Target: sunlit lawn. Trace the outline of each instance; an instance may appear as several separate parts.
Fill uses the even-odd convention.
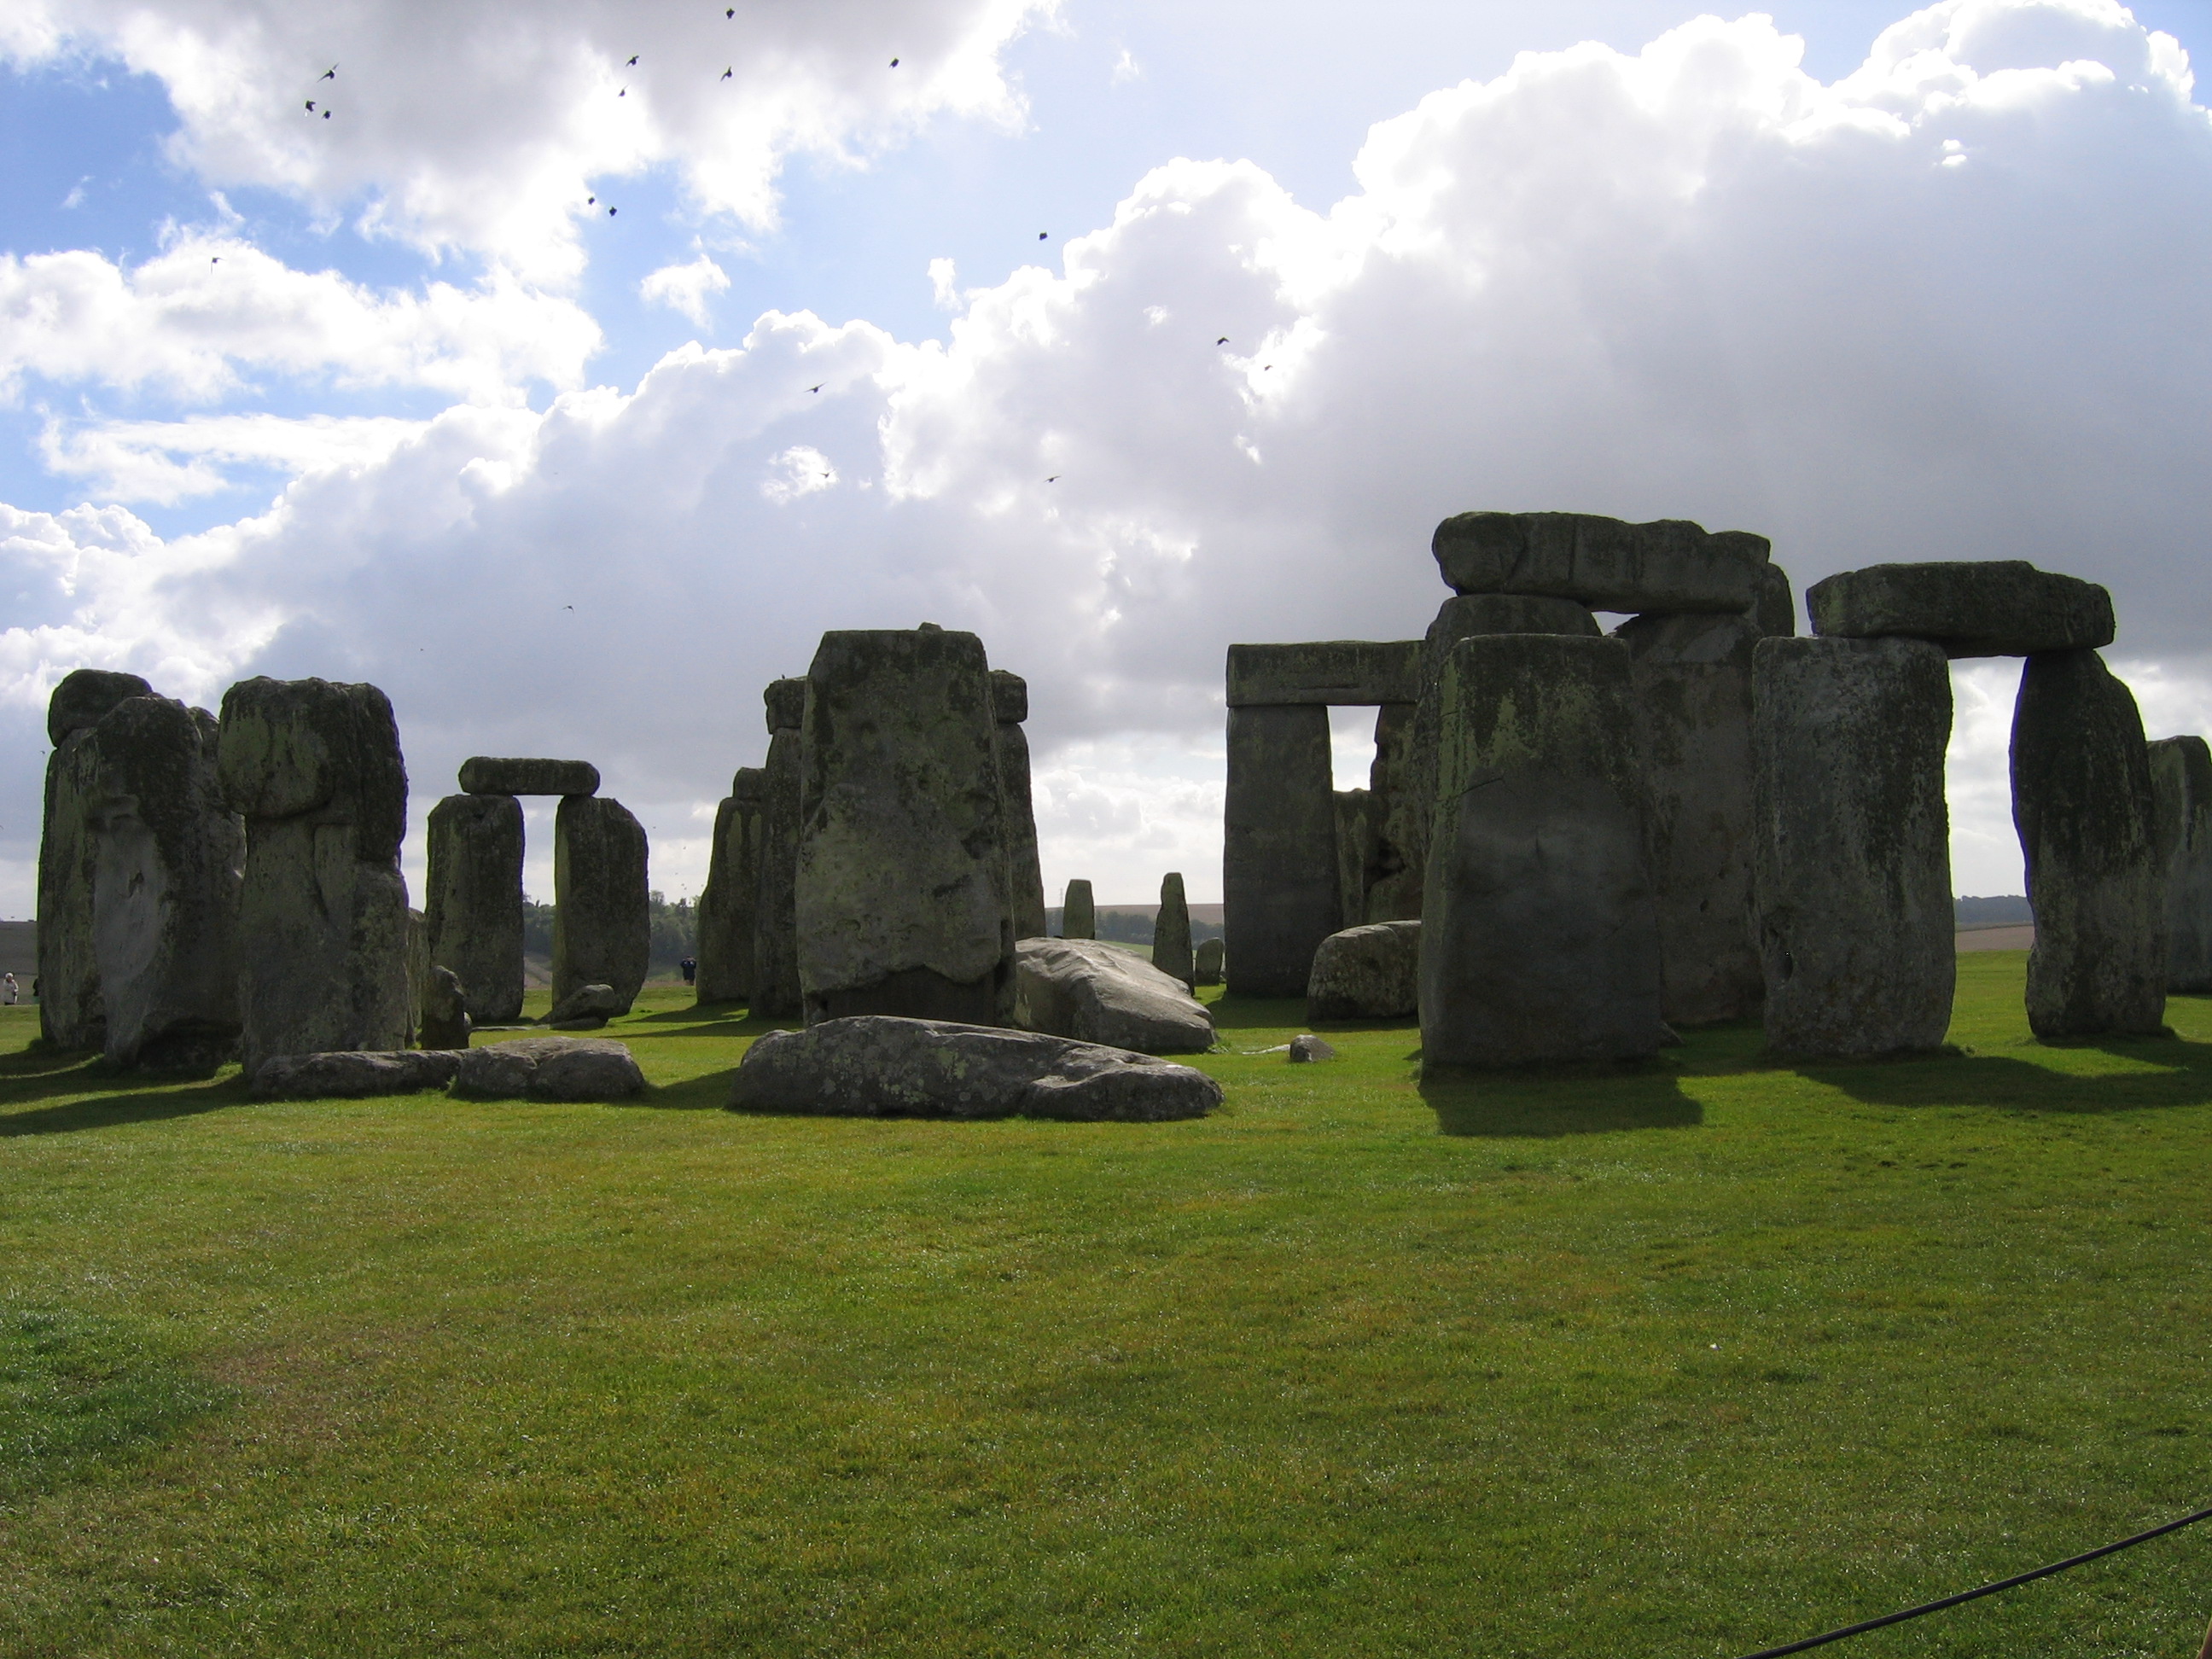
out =
[[[2054,1051],[2027,1038],[2019,954],[1963,957],[1954,1059],[1862,1068],[1759,1069],[1755,1028],[1705,1032],[1652,1067],[1418,1087],[1412,1028],[1325,1028],[1344,1059],[1292,1068],[1279,1053],[1209,1055],[1229,1106],[1211,1121],[1154,1126],[832,1121],[737,1115],[719,1109],[753,1024],[694,1015],[673,988],[618,1024],[658,1089],[631,1106],[246,1102],[238,1083],[126,1083],[27,1051],[36,1011],[0,1012],[0,1653],[27,1654],[1208,1654],[1733,1655],[2020,1570],[2211,1502],[2212,1002],[2176,1000],[2177,1040]],[[1833,1650],[1876,1656],[2190,1654],[2212,1607],[2212,1526],[2060,1578]],[[1232,1050],[1286,1042],[1300,1005],[1224,1003],[1217,1012]]]

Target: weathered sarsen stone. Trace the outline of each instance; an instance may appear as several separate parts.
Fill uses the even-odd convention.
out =
[[[1363,844],[1362,903],[1357,913],[1346,912],[1346,924],[1419,919],[1423,881],[1420,849],[1426,844],[1422,824],[1430,808],[1420,794],[1413,757],[1419,704],[1411,702],[1385,702],[1377,708]]]
[[[459,1062],[451,1089],[454,1097],[488,1100],[526,1098],[564,1102],[613,1101],[629,1098],[645,1089],[645,1078],[627,1045],[614,1039],[562,1036],[519,1038],[467,1050],[455,1056]]]
[[[2016,701],[2011,748],[2014,814],[2021,844],[2036,930],[2027,969],[2027,1008],[2032,1030],[2043,1041],[2159,1032],[2163,1029],[2166,976],[2166,893],[2158,849],[2149,759],[2135,700],[2093,650],[2037,653],[2027,659]]]
[[[587,983],[612,987],[624,1012],[631,1006],[648,970],[650,949],[647,840],[643,826],[620,802],[605,796],[564,796],[556,813],[554,855],[556,903],[552,963],[552,990],[556,1002]]]
[[[1315,1020],[1347,1020],[1404,1018],[1418,1012],[1421,922],[1401,920],[1354,927],[1330,936],[1317,951],[1307,992],[1309,1018]]]
[[[240,927],[241,1054],[249,1076],[276,1054],[405,1048],[414,1024],[407,967],[408,905],[397,859],[405,825],[406,777],[391,703],[374,685],[258,678],[234,684],[223,698],[217,751],[225,799],[246,821],[246,847]]]
[[[798,963],[795,884],[801,804],[803,722],[807,685],[803,678],[773,681],[763,694],[770,741],[764,767],[758,894],[755,914],[755,962],[749,1012],[757,1018],[787,1018],[800,1013],[802,1003]]]
[[[799,975],[808,1024],[864,1013],[1010,1024],[1015,1007],[1013,932],[991,685],[984,648],[975,635],[927,626],[913,630],[836,630],[824,634],[809,670],[795,902]]]
[[[1765,538],[1738,531],[1710,535],[1695,523],[1669,520],[1637,524],[1585,514],[1472,512],[1443,520],[1432,538],[1432,552],[1446,582],[1459,594],[1510,593],[1569,599],[1595,610],[1629,612],[1742,611],[1759,600],[1769,550]]]
[[[767,798],[766,776],[763,769],[747,768],[735,773],[730,795],[718,807],[708,878],[695,913],[697,933],[696,1000],[701,1004],[744,1001],[750,995],[755,966],[755,928],[759,880],[760,851]]]
[[[2160,740],[2148,744],[2155,805],[2157,854],[2163,872],[2167,942],[2167,991],[2200,994],[2212,993],[2212,751],[2202,737],[2185,736]]]
[[[1028,1030],[1147,1053],[1205,1052],[1217,1041],[1210,1015],[1183,984],[1132,952],[1104,941],[1062,939],[1027,939],[1018,944],[1018,1000],[1015,1023]]]
[[[554,759],[477,757],[464,762],[459,774],[459,788],[467,794],[587,796],[596,794],[602,781],[596,768],[586,762]]]
[[[1420,934],[1419,1008],[1424,1066],[1648,1057],[1673,1037],[1660,1015],[1660,957],[1642,818],[1642,790],[1633,743],[1630,653],[1619,641],[1535,635],[1470,638],[1456,645],[1444,671],[1438,794]]]
[[[94,944],[93,905],[94,841],[85,820],[78,756],[92,727],[121,701],[153,694],[148,683],[136,675],[79,668],[64,678],[50,697],[47,726],[52,748],[46,765],[39,866],[36,940],[41,1036],[64,1050],[102,1047],[106,1031]]]
[[[1834,574],[1811,586],[1805,598],[1815,635],[1832,637],[1910,637],[1934,641],[1954,659],[2102,647],[2116,637],[2110,594],[2100,586],[2058,574],[2041,571],[2023,560],[1883,564]]]
[[[1923,641],[1796,639],[1762,640],[1754,649],[1754,873],[1768,1046],[1780,1053],[1824,1057],[1859,1057],[1935,1049],[1942,1043],[1950,1018],[1956,969],[1943,769],[1951,720],[1951,679],[1941,649]]]
[[[1342,902],[1328,706],[1320,704],[1232,707],[1228,710],[1224,858],[1224,924],[1231,993],[1241,996],[1283,997],[1302,994],[1317,945],[1340,926]]]
[[[446,796],[433,807],[428,817],[427,891],[423,908],[425,939],[430,964],[451,969],[464,988],[468,1012],[477,1024],[509,1024],[520,1017],[524,992],[524,818],[520,802],[509,793]]]
[[[1030,751],[1023,726],[1028,713],[1027,684],[1020,676],[994,669],[991,678],[1008,872],[1007,880],[1016,939],[1043,937],[1048,928],[1034,809]]]
[[[1281,644],[1237,644],[1228,649],[1225,695],[1230,707],[1294,705],[1368,706],[1417,700],[1422,645],[1418,641],[1324,641]]]
[[[1087,879],[1073,878],[1067,883],[1064,896],[1060,938],[1089,939],[1096,938],[1096,910],[1091,883]]]
[[[457,1050],[469,1048],[473,1024],[467,1011],[465,991],[453,970],[441,965],[429,968],[421,999],[418,1046],[424,1050]]]
[[[1156,914],[1151,966],[1180,981],[1188,989],[1195,983],[1190,919],[1183,878],[1180,872],[1170,872],[1163,878],[1159,905]]]
[[[1224,980],[1225,945],[1223,939],[1218,937],[1199,941],[1194,951],[1196,986],[1220,985]]]

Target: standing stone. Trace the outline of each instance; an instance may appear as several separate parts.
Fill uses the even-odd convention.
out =
[[[1419,918],[1424,874],[1419,857],[1426,838],[1420,825],[1426,810],[1418,789],[1413,749],[1419,706],[1417,702],[1388,702],[1378,706],[1374,735],[1375,757],[1370,766],[1369,822],[1371,827],[1361,910],[1344,916],[1346,926]]]
[[[1194,949],[1195,986],[1219,985],[1224,981],[1224,941],[1217,937],[1200,941]]]
[[[484,1024],[509,1024],[520,1018],[525,990],[523,872],[525,836],[523,807],[512,793],[465,793],[443,798],[428,813],[424,935],[429,963],[451,969],[463,988],[471,1021]]]
[[[623,1013],[630,1008],[648,970],[650,951],[647,838],[641,823],[617,801],[606,796],[564,796],[556,813],[554,858],[555,909],[551,990],[556,1005],[585,985],[611,987]]]
[[[1017,939],[1045,936],[1046,911],[1033,805],[1030,751],[1023,726],[1028,714],[1027,683],[1019,676],[995,669],[990,674],[998,749],[998,765],[1007,846],[1008,882]]]
[[[1761,626],[1747,615],[1708,613],[1638,617],[1617,630],[1630,652],[1637,746],[1643,774],[1661,947],[1663,1016],[1673,1024],[1698,1024],[1756,1017],[1764,998],[1753,907],[1753,659]]]
[[[50,1044],[65,1050],[102,1047],[106,1022],[94,945],[93,887],[94,844],[85,819],[77,757],[92,727],[125,699],[153,695],[149,684],[136,675],[79,668],[64,678],[50,697],[47,726],[52,747],[46,769],[39,865],[36,945],[41,1036]]]
[[[1649,878],[1632,720],[1630,653],[1619,641],[1527,635],[1470,638],[1456,645],[1443,674],[1439,787],[1420,931],[1419,1001],[1425,1066],[1648,1057],[1672,1037],[1662,1018],[1656,911]]]
[[[1338,872],[1340,916],[1354,920],[1365,915],[1368,870],[1379,855],[1380,834],[1376,817],[1381,805],[1368,788],[1332,792]]]
[[[1224,855],[1224,889],[1228,957],[1237,967],[1229,988],[1242,997],[1302,996],[1318,945],[1340,927],[1342,906],[1328,707],[1321,704],[1236,706],[1228,710]]]
[[[2202,737],[2184,736],[2150,743],[2148,753],[2156,809],[2156,842],[2165,884],[2167,945],[2167,991],[2200,994],[2212,993],[2212,751]]]
[[[2036,931],[2027,969],[2027,1006],[2031,1028],[2040,1041],[2160,1032],[2163,1028],[2166,978],[2166,896],[2148,756],[2135,700],[2093,649],[2036,653],[2027,658],[2017,696],[2011,746],[2014,814],[2022,848]]]
[[[755,963],[749,1013],[759,1018],[787,1018],[799,1015],[802,1004],[798,962],[795,883],[800,817],[804,716],[808,684],[802,678],[773,681],[763,692],[770,743],[764,767],[758,894],[755,915]]]
[[[415,1024],[408,972],[408,905],[398,859],[406,815],[406,777],[391,703],[374,685],[257,678],[232,685],[222,702],[218,749],[220,775],[227,803],[246,818],[246,847],[240,926],[241,1057],[249,1077],[274,1055],[405,1048]]]
[[[428,970],[422,998],[418,1046],[424,1050],[467,1049],[470,1046],[472,1022],[468,1012],[466,991],[454,973],[447,967],[433,965]]]
[[[1091,882],[1079,878],[1068,881],[1064,897],[1060,937],[1073,939],[1096,939],[1096,914]]]
[[[119,702],[87,735],[80,757],[86,824],[94,843],[93,945],[105,1014],[105,1056],[119,1066],[209,1066],[231,1058],[239,1039],[237,927],[245,849],[243,827],[222,800],[213,715],[149,695]]]
[[[1187,988],[1194,987],[1195,969],[1193,954],[1190,921],[1183,878],[1180,872],[1170,872],[1163,879],[1155,924],[1152,961],[1153,967],[1181,981]]]
[[[1004,1025],[1012,1022],[1018,987],[992,690],[984,647],[975,635],[926,625],[915,630],[838,630],[824,634],[807,675],[800,835],[796,880],[799,968],[807,1023],[872,1014]]]
[[[762,769],[740,769],[733,777],[731,794],[718,808],[708,878],[696,909],[697,929],[696,1000],[700,1004],[744,1001],[751,995],[755,963],[755,923],[759,879],[760,847],[766,798],[766,774]]]
[[[1917,640],[1776,639],[1762,640],[1753,652],[1754,870],[1768,1047],[1784,1054],[1840,1058],[1932,1050],[1942,1044],[1950,1020],[1956,966],[1943,766],[1951,720],[1951,681],[1942,649]]]

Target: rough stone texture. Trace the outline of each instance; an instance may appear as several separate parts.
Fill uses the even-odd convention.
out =
[[[1183,878],[1180,872],[1169,872],[1163,879],[1156,917],[1151,966],[1178,981],[1188,989],[1195,984],[1190,920]]]
[[[650,949],[647,839],[643,827],[628,810],[611,797],[564,797],[556,812],[554,858],[555,913],[551,974],[554,999],[559,1003],[582,986],[611,987],[621,1006],[614,1012],[628,1012],[647,973]]]
[[[1934,1049],[1942,1044],[1950,1020],[1955,973],[1954,924],[1949,876],[1944,761],[1951,720],[1951,683],[1942,650],[1922,641],[1765,639],[1754,649],[1754,879],[1767,1045],[1782,1053],[1821,1057],[1858,1057]]]
[[[1357,707],[1418,700],[1421,647],[1419,641],[1331,641],[1281,644],[1238,644],[1229,647],[1226,673],[1227,702],[1231,708],[1311,704]]]
[[[1077,878],[1069,880],[1065,891],[1060,938],[1090,939],[1096,938],[1096,911],[1091,883],[1086,879]]]
[[[1954,658],[2027,654],[2039,652],[2100,647],[2113,641],[2115,627],[2110,595],[2102,586],[2058,574],[2042,572],[2024,560],[1884,564],[1832,575],[1814,585],[1805,595],[1814,635],[1831,637],[1910,637],[1933,641]]]
[[[1761,637],[1791,637],[1796,635],[1796,613],[1790,580],[1783,568],[1770,562],[1760,568],[1758,598],[1745,614],[1753,622]]]
[[[509,793],[472,793],[445,797],[434,806],[428,818],[427,890],[423,907],[426,944],[431,964],[452,969],[465,988],[469,1015],[479,1024],[507,1024],[520,1018],[525,989],[523,867],[525,843],[524,816],[520,802]]]
[[[442,966],[431,966],[422,995],[416,1045],[425,1050],[456,1050],[469,1048],[472,1025],[467,1009],[465,988],[453,970]]]
[[[475,757],[464,763],[459,772],[459,786],[465,793],[490,795],[526,795],[589,796],[598,793],[601,778],[595,766],[585,762],[553,759]]]
[[[1455,646],[1443,678],[1439,788],[1421,928],[1419,999],[1425,1066],[1648,1057],[1673,1037],[1661,1017],[1656,909],[1649,878],[1630,702],[1632,696],[1629,652],[1620,641],[1543,635],[1470,638]]]
[[[1034,811],[1030,749],[1021,725],[1001,719],[995,730],[1006,844],[1007,879],[1016,938],[1043,937],[1047,928],[1045,899]],[[998,684],[998,672],[994,671],[994,690]]]
[[[540,1036],[468,1049],[456,1056],[459,1065],[451,1091],[456,1097],[477,1099],[531,1099],[557,1102],[594,1102],[627,1099],[643,1090],[646,1079],[627,1045],[612,1039]]]
[[[755,962],[755,927],[759,882],[760,846],[766,799],[765,772],[759,769],[742,769],[733,776],[732,794],[718,806],[708,878],[696,909],[696,1001],[702,1004],[744,1001],[751,994]]]
[[[1030,1030],[1152,1054],[1205,1052],[1217,1040],[1210,1015],[1182,983],[1135,954],[1104,941],[1062,939],[1025,939],[1018,945],[1019,999],[1016,1023]]]
[[[420,1015],[431,987],[433,965],[430,960],[426,920],[422,911],[410,907],[406,913],[406,961],[407,1006],[410,1011],[410,1045],[418,1047]]]
[[[2031,654],[2021,676],[2010,747],[2014,818],[2023,852],[2036,933],[2027,967],[2027,1009],[2032,1030],[2044,1041],[2157,1032],[2163,1029],[2166,978],[2166,891],[2148,749],[2134,697],[2092,650]]]
[[[1616,631],[1630,652],[1637,746],[1645,791],[1646,823],[1658,913],[1664,1017],[1671,1024],[1698,1024],[1756,1017],[1765,998],[1753,907],[1753,660],[1761,627],[1748,613],[1638,617]]]
[[[1008,1024],[1014,1011],[1013,921],[1007,888],[1007,850],[988,667],[981,640],[969,633],[926,627],[915,629],[826,632],[809,669],[796,898],[799,974],[807,1023],[867,1013]]]
[[[1066,1120],[1152,1121],[1204,1116],[1223,1099],[1220,1085],[1202,1072],[1148,1055],[1043,1035],[951,1023],[876,1016],[836,1019],[797,1033],[770,1033],[753,1043],[738,1067],[731,1100],[732,1109],[872,1116],[911,1115],[977,1119],[1023,1115]]]
[[[81,738],[77,757],[85,827],[93,844],[93,946],[105,1017],[104,1050],[108,1060],[121,1066],[204,1066],[230,1059],[239,1037],[237,930],[245,848],[243,826],[223,803],[214,744],[202,720],[182,702],[147,696],[120,702]]]
[[[1294,1037],[1289,1046],[1288,1057],[1290,1063],[1309,1063],[1335,1059],[1339,1051],[1316,1034],[1302,1034]]]
[[[1195,984],[1201,987],[1222,984],[1224,976],[1225,945],[1222,938],[1214,938],[1199,942],[1194,950]]]
[[[628,1012],[622,993],[607,983],[587,983],[575,988],[558,999],[545,1018],[550,1022],[591,1018],[604,1020]]]
[[[992,670],[989,676],[994,720],[1000,726],[1026,722],[1029,714],[1027,684],[1023,677],[1004,670]]]
[[[1511,593],[1569,599],[1593,609],[1629,612],[1741,611],[1757,601],[1769,550],[1765,538],[1736,531],[1711,536],[1690,521],[1663,520],[1638,524],[1581,514],[1474,512],[1445,519],[1432,538],[1432,552],[1447,584],[1459,594]]]
[[[1302,995],[1318,944],[1341,926],[1341,898],[1328,708],[1321,704],[1232,708],[1228,711],[1224,859],[1224,927],[1231,993],[1244,996],[1284,997]]]
[[[795,882],[800,817],[803,738],[800,724],[805,711],[806,684],[802,678],[773,681],[763,692],[771,739],[764,767],[759,876],[755,917],[755,963],[749,1012],[757,1018],[786,1018],[799,1014],[802,1004],[798,964]]]
[[[1380,858],[1380,817],[1382,805],[1367,788],[1332,792],[1337,868],[1340,920],[1354,926],[1366,915],[1367,869]]]
[[[1403,920],[1356,927],[1332,935],[1318,950],[1307,989],[1308,1017],[1317,1021],[1404,1018],[1418,1012],[1421,922]]]
[[[1362,907],[1344,917],[1347,924],[1419,918],[1423,877],[1419,850],[1425,842],[1420,825],[1425,811],[1417,786],[1413,750],[1419,705],[1414,702],[1391,702],[1378,707],[1375,733],[1375,757],[1370,769]]]
[[[416,1017],[408,982],[408,905],[397,858],[405,823],[406,777],[389,700],[374,685],[258,678],[232,685],[223,699],[218,747],[220,773],[227,803],[246,818],[246,849],[240,924],[241,1051],[248,1074],[279,1054],[405,1048]]]
[[[94,946],[93,892],[94,845],[85,819],[77,755],[91,727],[125,699],[151,695],[151,687],[137,676],[80,668],[64,678],[50,697],[47,727],[52,747],[46,765],[38,878],[36,945],[41,1035],[47,1042],[65,1049],[100,1048],[105,1043],[106,1023]]]
[[[2148,745],[2156,814],[2156,845],[2164,882],[2167,945],[2167,991],[2202,994],[2212,992],[2212,750],[2201,737],[2185,736],[2159,740]]]
[[[271,1057],[252,1071],[251,1092],[258,1098],[356,1098],[443,1088],[453,1079],[461,1063],[462,1054],[452,1050],[401,1051],[333,1051]]]

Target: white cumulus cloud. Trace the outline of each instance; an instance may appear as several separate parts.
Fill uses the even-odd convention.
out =
[[[726,291],[731,284],[726,270],[709,256],[702,252],[689,262],[662,265],[641,280],[639,293],[647,301],[668,306],[702,328],[708,326],[708,296]]]

